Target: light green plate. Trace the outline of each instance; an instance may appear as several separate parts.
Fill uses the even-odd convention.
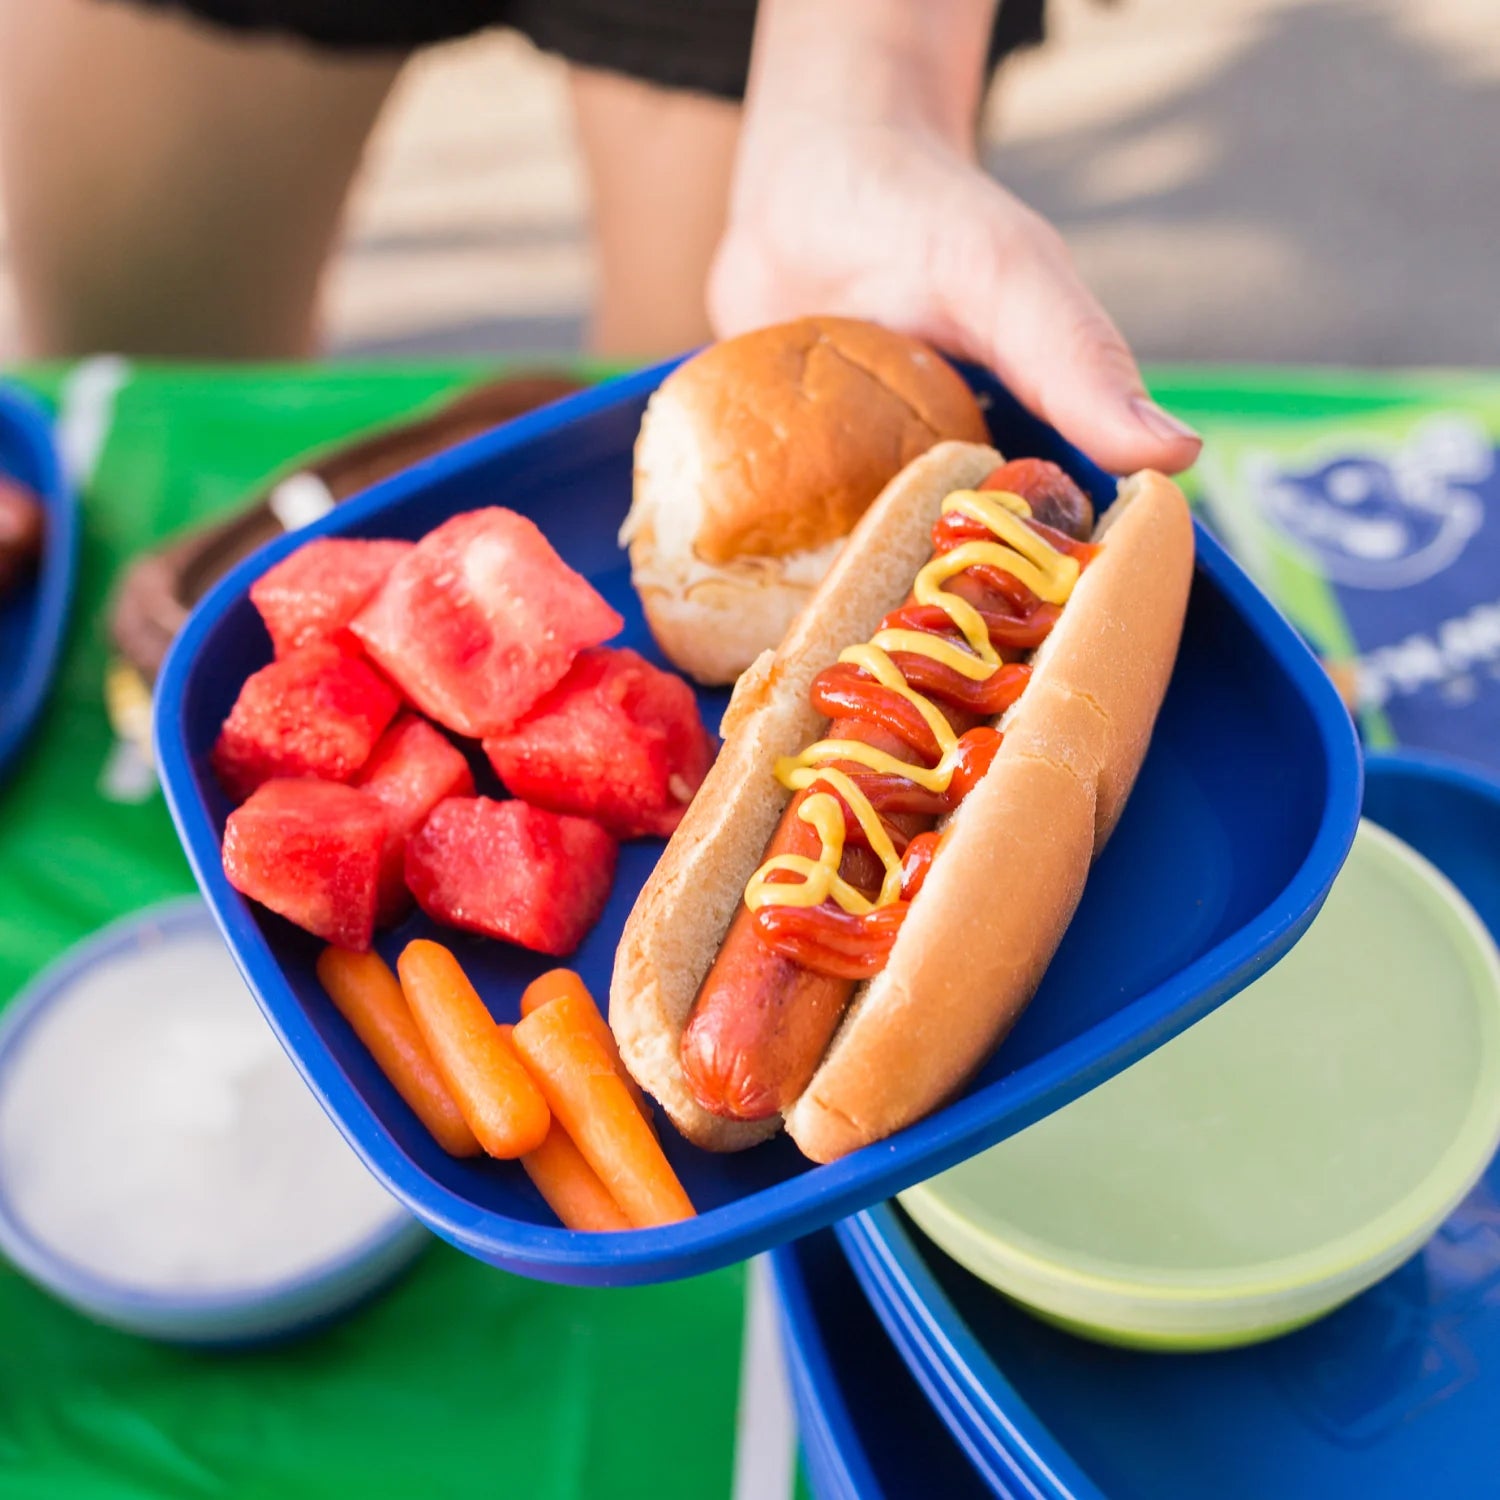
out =
[[[1052,1321],[1108,1342],[1158,1348],[1213,1348],[1255,1341],[1306,1323],[1357,1294],[1414,1253],[1476,1181],[1500,1140],[1500,954],[1479,919],[1447,879],[1405,844],[1366,821],[1323,909],[1302,941],[1276,968],[1182,1036],[1101,1087],[1014,1138],[901,1196],[902,1205],[937,1244],[978,1276]]]

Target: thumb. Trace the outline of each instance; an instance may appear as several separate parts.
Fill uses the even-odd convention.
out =
[[[1016,397],[1104,468],[1120,475],[1150,466],[1171,474],[1191,466],[1202,447],[1198,433],[1151,401],[1125,339],[1081,279],[1060,236],[1044,221],[1030,217],[1021,236],[1008,235],[1005,253],[994,258],[994,273],[955,305],[967,349],[996,371]]]

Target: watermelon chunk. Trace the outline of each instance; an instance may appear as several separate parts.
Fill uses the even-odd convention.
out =
[[[516,800],[498,801],[485,798],[453,798],[440,803],[406,845],[405,881],[423,910],[438,922],[500,938],[556,957],[570,955],[600,916],[610,892],[618,846],[606,830],[591,820],[558,815]]]
[[[222,851],[224,872],[235,889],[330,943],[362,951],[370,948],[376,917],[381,863],[387,832],[386,815],[378,801],[348,786],[319,780],[272,780],[262,785],[227,820]]]
[[[250,587],[250,598],[267,626],[277,658],[310,644],[326,641],[357,652],[359,644],[346,628],[400,558],[412,550],[413,544],[405,541],[319,538],[306,543],[269,570]]]
[[[503,508],[489,508],[456,516],[431,532],[398,562],[350,627],[373,659],[423,713],[457,733],[476,738],[504,731],[565,675],[578,651],[616,635],[624,622],[587,581],[562,562],[534,523]]]
[[[248,677],[212,751],[212,763],[225,789],[238,801],[272,778],[309,776],[336,781],[348,780],[362,767],[400,706],[399,695],[367,664],[323,643],[303,648]]]
[[[507,788],[517,796],[550,810],[594,818],[619,838],[671,834],[714,761],[715,742],[702,723],[693,691],[683,680],[656,667],[630,649],[593,648],[580,653],[566,677],[505,735],[487,738],[483,747]]]
[[[353,784],[381,803],[387,814],[387,838],[382,863],[380,899],[376,925],[386,925],[402,917],[410,901],[404,878],[405,841],[440,801],[450,797],[472,796],[475,787],[467,758],[443,734],[421,718],[407,713],[398,718],[383,736]]]

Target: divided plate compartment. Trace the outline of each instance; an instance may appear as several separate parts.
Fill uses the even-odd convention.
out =
[[[1210,1354],[1147,1354],[1081,1340],[1031,1316],[946,1257],[891,1203],[838,1224],[836,1236],[888,1335],[952,1436],[993,1492],[1079,1500],[1187,1500],[1211,1493],[1221,1500],[1359,1495],[1365,1500],[1462,1497],[1482,1492],[1493,1471],[1494,1413],[1500,1398],[1500,1162],[1500,1157],[1421,1251],[1375,1286],[1314,1324],[1266,1343]],[[1500,940],[1500,782],[1445,756],[1399,752],[1371,754],[1367,766],[1367,813],[1439,866]]]
[[[213,740],[245,677],[270,659],[270,644],[246,591],[261,572],[313,535],[418,537],[450,515],[483,505],[503,504],[535,519],[564,558],[592,581],[627,620],[620,640],[658,662],[616,535],[630,502],[632,450],[643,408],[670,363],[565,399],[388,480],[299,533],[275,541],[224,578],[197,608],[168,657],[157,689],[156,750],[168,802],[198,881],[251,988],[311,1087],[378,1178],[434,1231],[474,1256],[521,1274],[580,1284],[631,1284],[697,1274],[801,1236],[881,1200],[996,1142],[1083,1093],[1213,1009],[1279,958],[1310,922],[1348,850],[1358,818],[1361,772],[1354,730],[1330,683],[1290,627],[1205,530],[1197,531],[1198,561],[1182,652],[1137,789],[1039,993],[1010,1037],[959,1098],[896,1137],[816,1168],[784,1138],[737,1155],[707,1154],[665,1130],[666,1150],[701,1213],[689,1223],[619,1234],[578,1234],[559,1227],[516,1165],[447,1158],[410,1113],[318,986],[313,969],[319,942],[238,896],[223,877],[219,842],[230,805],[207,764]],[[450,943],[498,1020],[514,1020],[524,984],[555,961],[506,944],[439,929],[418,913],[376,943],[389,960],[416,935]],[[1002,451],[1055,458],[1106,504],[1114,483],[1028,414],[988,376],[969,371]],[[607,911],[571,962],[602,1002],[624,918],[663,845],[650,839],[625,845]],[[706,722],[716,727],[728,697],[724,691],[699,694]]]
[[[31,397],[9,383],[0,383],[0,472],[30,489],[43,506],[45,530],[41,562],[36,575],[0,602],[0,775],[4,774],[21,749],[41,709],[56,668],[66,630],[75,577],[78,537],[77,508],[54,446],[49,414]]]

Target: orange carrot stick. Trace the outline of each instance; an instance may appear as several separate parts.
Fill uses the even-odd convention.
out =
[[[633,1227],[599,1177],[589,1165],[560,1123],[554,1118],[543,1145],[521,1157],[521,1164],[544,1199],[566,1228],[585,1231],[623,1231]]]
[[[517,1055],[510,1039],[494,1022],[453,954],[441,945],[424,939],[410,942],[397,960],[400,982],[413,1015],[437,1067],[479,1143],[490,1156],[512,1160],[540,1147],[546,1136],[551,1119],[544,1097]]]
[[[315,968],[322,986],[393,1086],[445,1151],[457,1157],[477,1155],[482,1149],[439,1072],[415,1022],[396,977],[379,955],[329,946],[320,955]]]
[[[566,968],[556,968],[543,974],[528,985],[521,998],[520,1009],[523,1019],[549,1000],[565,995],[574,995],[587,1009],[591,1018],[591,1028],[610,1056],[612,1063],[653,1132],[655,1128],[645,1096],[624,1065],[615,1037],[592,995],[576,972]]]
[[[512,1041],[554,1113],[634,1227],[650,1227],[689,1218],[696,1212],[651,1131],[614,1068],[588,1017],[589,1008],[574,994],[562,994],[541,1005],[515,1027]]]
[[[546,1202],[567,1229],[599,1231],[627,1230],[632,1227],[605,1186],[581,1154],[558,1120],[554,1117],[543,1145],[520,1158],[520,1163]],[[508,1041],[513,1037],[514,1025],[499,1022],[498,1029]]]
[[[577,994],[586,997],[590,1004],[594,1004],[592,996],[577,973],[565,967],[558,967],[547,971],[531,981],[524,991],[520,1001],[520,1014],[524,1018],[549,1000],[564,994]]]

